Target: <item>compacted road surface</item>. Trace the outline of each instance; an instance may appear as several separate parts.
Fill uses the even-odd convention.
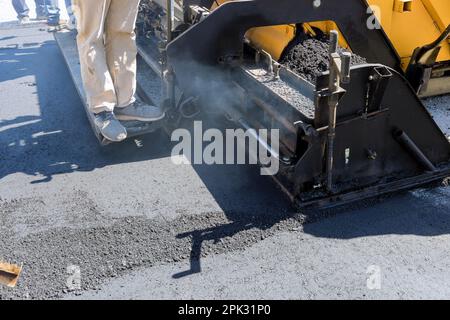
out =
[[[0,31],[0,260],[23,264],[23,272],[16,289],[0,287],[0,299],[83,298],[342,298],[450,298],[450,191],[446,188],[413,191],[390,198],[381,203],[362,203],[355,207],[310,220],[291,207],[288,200],[268,178],[260,176],[257,167],[175,165],[170,158],[171,144],[167,136],[160,132],[118,145],[100,147],[90,128],[81,103],[53,37],[40,25]],[[426,101],[438,116],[440,125],[448,129],[450,125],[444,120],[450,106],[449,96]]]

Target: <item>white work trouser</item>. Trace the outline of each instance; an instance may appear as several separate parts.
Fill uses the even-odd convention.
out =
[[[112,111],[116,107],[124,107],[134,102],[136,89],[136,36],[134,30],[138,12],[139,0],[73,0],[73,8],[77,21],[78,34],[77,39],[82,78],[89,108],[92,112],[97,113],[104,111]]]

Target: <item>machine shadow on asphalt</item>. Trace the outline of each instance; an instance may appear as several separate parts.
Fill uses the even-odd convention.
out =
[[[0,135],[5,157],[0,170],[0,179],[16,173],[21,173],[35,177],[31,184],[46,184],[58,175],[92,171],[96,169],[123,163],[141,162],[170,157],[172,144],[168,136],[162,131],[125,141],[119,145],[115,144],[101,147],[92,133],[79,97],[66,72],[66,68],[53,40],[19,47],[3,48],[0,52],[0,63],[7,63],[7,72],[0,73],[0,83],[33,75],[35,81],[21,83],[22,86],[34,87],[39,109],[34,115],[24,115],[0,122]],[[259,175],[259,166],[221,165],[192,165],[193,168],[230,222],[229,224],[198,230],[178,235],[177,238],[192,237],[191,268],[186,273],[173,275],[177,278],[200,271],[200,262],[202,242],[208,240],[218,240],[252,228],[269,229],[282,220],[292,216],[296,211],[282,192],[275,186],[270,178]],[[52,66],[45,63],[36,63],[38,57],[44,57],[42,61],[52,61]],[[51,95],[55,91],[60,91],[58,95]],[[57,75],[53,70],[61,70]],[[67,85],[61,87],[62,82]]]
[[[0,62],[8,64],[8,72],[0,73],[0,82],[31,76],[35,76],[35,82],[23,82],[22,86],[31,86],[36,88],[35,92],[40,106],[39,115],[22,115],[10,120],[2,120],[0,124],[1,140],[8,156],[0,169],[0,179],[18,172],[38,177],[32,184],[50,182],[55,175],[73,173],[79,171],[89,171],[116,164],[138,162],[170,157],[171,153],[171,144],[167,135],[161,131],[116,145],[101,147],[92,133],[80,100],[66,73],[54,75],[52,69],[65,70],[65,65],[53,41],[30,45],[21,48],[3,48],[0,53]],[[197,229],[177,235],[178,239],[191,238],[190,269],[173,275],[176,279],[201,272],[202,243],[206,241],[217,241],[254,228],[264,230],[270,229],[281,221],[295,216],[298,212],[269,178],[260,176],[258,166],[220,165],[193,165],[194,169],[230,222],[226,224],[202,229]],[[405,194],[389,200],[387,204],[376,204],[363,212],[343,213],[356,215],[356,226],[354,219],[332,219],[320,224],[304,224],[304,232],[319,237],[345,239],[384,234],[414,234],[426,236],[435,235],[435,229],[425,225],[423,221],[441,220],[441,234],[450,233],[450,221],[442,208],[436,208],[435,201],[424,201],[409,194]],[[45,64],[36,64],[36,56],[50,56],[54,64],[51,68]],[[53,95],[54,99],[48,99],[52,90],[62,90],[61,94]],[[64,80],[68,85],[63,87],[59,84]],[[439,193],[439,189],[427,193]],[[385,219],[389,224],[379,223]],[[390,221],[388,216],[396,216]]]
[[[40,44],[30,44],[21,48],[9,47],[0,49],[0,63],[6,65],[7,72],[0,73],[0,82],[31,76],[35,77],[34,82],[22,82],[22,86],[34,87],[40,110],[34,115],[21,115],[9,120],[0,120],[0,145],[2,153],[2,165],[0,169],[0,179],[17,172],[36,177],[32,184],[44,184],[50,182],[57,175],[92,171],[96,169],[124,163],[142,162],[170,157],[172,145],[168,136],[162,131],[126,141],[119,145],[100,146],[93,135],[80,100],[66,70],[63,60],[53,41],[47,41]],[[259,175],[259,166],[221,165],[192,165],[193,168],[223,212],[229,222],[221,225],[212,225],[202,229],[197,228],[176,235],[177,239],[191,238],[190,265],[188,270],[174,274],[173,278],[177,279],[201,272],[202,244],[207,241],[217,242],[252,229],[269,230],[283,221],[292,218],[297,219],[300,215],[287,198],[275,185],[270,178]],[[414,193],[399,195],[381,204],[364,203],[365,211],[354,207],[332,212],[334,214],[351,215],[353,219],[329,219],[318,224],[309,223],[303,224],[303,231],[316,237],[342,239],[391,234],[411,234],[423,236],[431,236],[450,233],[450,221],[445,205],[440,205],[431,197],[443,198],[440,189],[427,190],[430,200],[416,198]],[[311,222],[330,214],[321,212],[302,212],[302,219]],[[36,62],[36,56],[45,57],[44,61],[52,61],[52,65]],[[175,185],[172,191],[178,197]],[[147,171],[141,174],[155,174]],[[65,71],[55,74],[55,70]],[[60,92],[54,96],[51,92]]]

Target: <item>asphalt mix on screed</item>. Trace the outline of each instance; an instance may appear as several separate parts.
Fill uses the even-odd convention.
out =
[[[305,35],[304,36],[300,36],[287,48],[285,50],[281,59],[280,63],[284,65],[289,69],[311,82],[315,83],[318,76],[329,69],[329,46],[330,42],[328,38],[324,36],[317,38],[312,38]],[[350,63],[352,66],[360,64],[366,63],[365,59],[355,54],[352,54]],[[338,48],[338,52],[345,52],[343,48]]]

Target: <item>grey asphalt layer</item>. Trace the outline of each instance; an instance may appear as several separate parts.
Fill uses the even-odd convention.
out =
[[[370,203],[346,212],[335,212],[336,216],[305,224],[305,216],[296,212],[270,179],[260,176],[257,167],[174,165],[170,158],[171,145],[164,133],[158,133],[104,148],[100,147],[92,132],[77,94],[52,35],[37,28],[29,28],[0,31],[0,259],[23,265],[23,273],[15,289],[0,287],[0,299],[85,298],[420,298],[450,298],[449,256],[450,202],[448,188],[414,191],[391,198],[381,203]],[[449,107],[449,97],[432,100],[434,107]]]

